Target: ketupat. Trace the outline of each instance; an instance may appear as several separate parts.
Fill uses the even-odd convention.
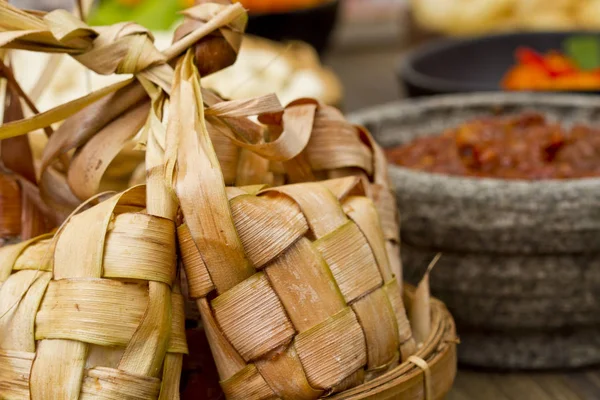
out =
[[[183,352],[187,352],[184,330],[183,298],[179,293],[175,279],[176,256],[174,219],[177,211],[176,205],[164,185],[164,169],[152,163],[160,156],[159,149],[150,141],[146,155],[153,170],[147,187],[137,186],[69,218],[53,239],[42,237],[0,249],[0,365],[0,397],[12,399],[42,398],[81,399],[92,398],[112,398],[125,395],[133,399],[178,399]],[[146,202],[146,190],[151,201]]]
[[[167,126],[166,153],[172,156],[172,182],[181,206],[185,223],[177,229],[191,297],[196,299],[222,381],[222,386],[228,398],[269,398],[276,397],[309,399],[357,385],[394,367],[399,362],[414,353],[415,345],[400,294],[400,287],[391,270],[378,215],[372,202],[365,197],[352,196],[361,179],[353,177],[319,183],[307,183],[260,190],[260,186],[226,189],[217,158],[204,119],[203,101],[197,73],[190,53],[177,65],[170,103],[172,116],[177,111],[179,119]],[[303,112],[308,114],[316,108],[314,104],[305,104]],[[213,290],[218,297],[209,300]]]
[[[0,366],[0,397],[10,399],[47,398],[75,399],[112,398],[116,395],[127,395],[132,399],[178,399],[182,355],[187,352],[184,329],[183,299],[175,284],[175,241],[173,220],[145,212],[145,187],[138,186],[71,217],[54,239],[44,236],[0,249]]]
[[[398,365],[400,347],[404,360],[415,350],[397,282],[391,274],[377,215],[372,203],[364,197],[346,196],[352,186],[359,183],[356,177],[331,181],[290,185],[262,191],[258,196],[240,190],[228,189],[235,227],[247,255],[256,269],[250,277],[224,292],[211,278],[219,276],[218,270],[208,269],[193,243],[185,224],[178,228],[180,244],[192,297],[197,297],[205,329],[209,332],[225,393],[231,398],[243,398],[250,394],[243,388],[251,380],[259,386],[256,390],[275,395],[285,398],[313,398],[333,390],[340,390],[363,382],[365,371],[369,379]],[[204,297],[213,290],[221,294],[211,302]],[[336,196],[329,189],[338,185],[347,187]],[[223,354],[235,354],[236,349],[241,355],[234,361]],[[368,238],[367,233],[375,233],[376,238]]]

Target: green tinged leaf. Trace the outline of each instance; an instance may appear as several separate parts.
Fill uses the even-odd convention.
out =
[[[596,36],[572,36],[565,40],[563,44],[564,50],[567,56],[573,60],[582,70],[591,70],[600,67],[600,38]]]
[[[144,0],[135,6],[128,6],[123,4],[118,0],[103,0],[92,13],[89,19],[89,25],[110,25],[118,22],[127,21],[133,21],[151,30],[168,30],[181,18],[178,12],[182,10],[182,2],[178,0]]]
[[[115,0],[108,0],[106,1],[102,1],[92,10],[87,22],[93,26],[101,26],[113,24],[117,22],[130,20],[130,19],[133,14],[134,10],[132,7],[124,5]]]

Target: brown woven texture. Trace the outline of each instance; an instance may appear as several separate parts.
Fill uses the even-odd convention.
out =
[[[210,259],[205,263],[185,224],[178,227],[178,237],[191,297],[196,298],[227,397],[231,399],[276,398],[312,399],[351,387],[391,369],[414,352],[415,347],[398,284],[391,270],[379,218],[373,202],[364,196],[356,176],[316,183],[294,184],[255,192],[258,187],[228,188],[228,196],[234,224],[252,269],[245,280],[237,282],[217,267],[212,269]]]
[[[207,122],[212,141],[227,185],[241,186],[258,184],[279,185],[294,183],[317,181],[348,176],[357,176],[361,178],[365,195],[373,200],[380,216],[392,271],[402,284],[402,270],[399,252],[399,218],[394,193],[391,189],[388,174],[387,160],[382,150],[366,129],[349,123],[340,111],[334,107],[321,104],[311,99],[300,99],[289,104],[282,114],[259,116],[260,121],[267,127],[265,135],[272,142],[288,127],[285,122],[294,123],[285,116],[293,114],[295,109],[307,104],[315,104],[315,108],[312,126],[305,146],[302,152],[291,160],[283,162],[269,161],[249,149],[239,147],[229,139],[214,129],[210,116]]]
[[[0,398],[15,400],[35,398],[72,399],[178,399],[182,355],[187,352],[184,329],[183,298],[174,284],[176,248],[174,223],[170,219],[145,214],[145,187],[139,186],[113,197],[70,218],[56,236],[46,235],[0,249]]]

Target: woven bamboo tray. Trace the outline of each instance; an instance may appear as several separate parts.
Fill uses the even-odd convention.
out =
[[[332,399],[361,399],[434,400],[443,399],[451,388],[456,374],[456,349],[457,339],[454,322],[446,307],[438,299],[433,299],[432,306],[432,333],[415,355],[427,362],[428,373],[415,364],[409,361],[405,362],[383,375],[367,383],[335,395]],[[184,359],[184,365],[182,395],[182,400],[189,400],[200,398],[211,400],[222,398],[222,394],[218,382],[218,375],[213,361],[201,355],[210,352],[203,331],[188,330],[188,340],[195,339],[190,344],[190,356]],[[404,285],[404,298],[406,306],[410,309],[414,296],[414,287],[408,284]],[[425,379],[430,383],[430,398],[426,394],[428,384]]]
[[[457,359],[456,348],[458,340],[453,319],[444,304],[436,299],[432,299],[432,330],[429,337],[415,355],[426,362],[426,365],[418,362],[407,361],[385,374],[367,383],[333,396],[332,399],[369,399],[378,400],[389,399],[406,400],[410,399],[425,400],[443,400],[452,387],[456,374]],[[407,307],[411,307],[414,296],[414,288],[409,285],[404,285],[404,299]]]

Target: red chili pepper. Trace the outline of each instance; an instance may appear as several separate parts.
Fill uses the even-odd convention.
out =
[[[538,64],[545,65],[543,56],[532,49],[525,47],[519,47],[516,51],[516,57],[519,62],[525,64]]]
[[[534,50],[526,47],[519,47],[515,53],[517,59],[521,64],[530,65],[534,65],[538,67],[543,70],[547,74],[553,76],[554,74],[547,64],[543,56]]]

